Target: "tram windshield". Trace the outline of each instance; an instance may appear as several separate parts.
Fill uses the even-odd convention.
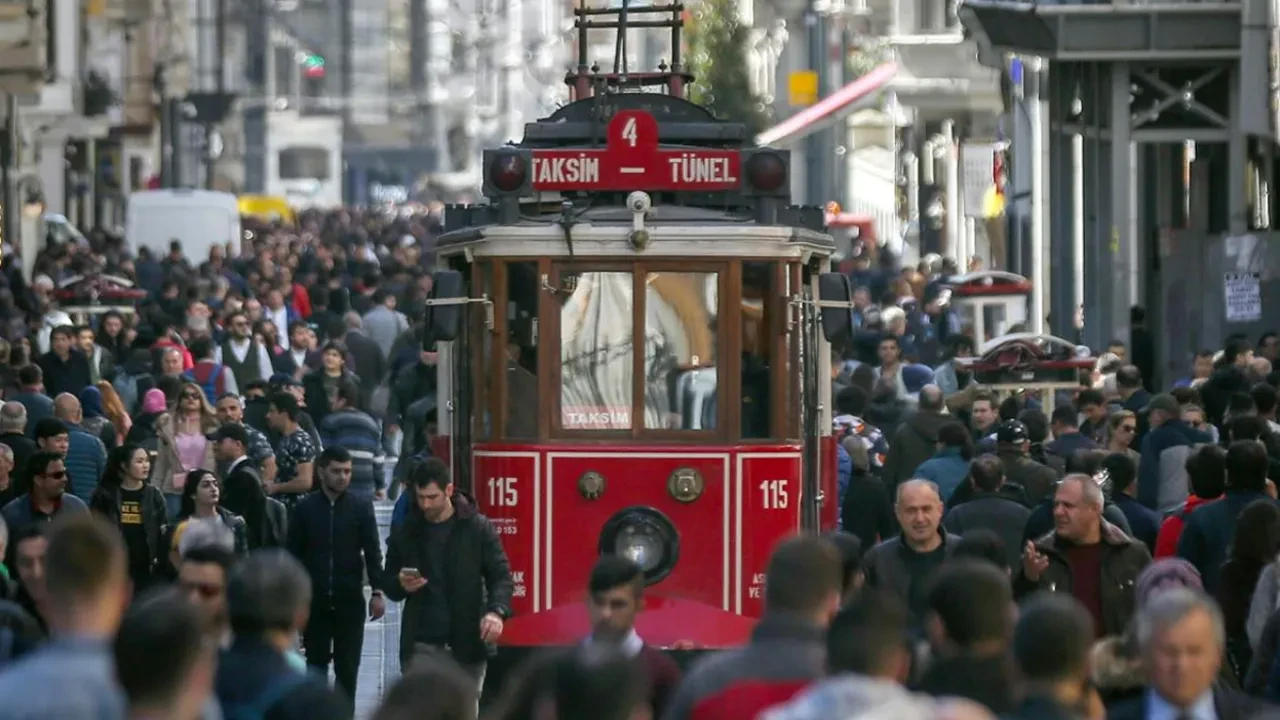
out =
[[[505,363],[506,405],[481,416],[506,417],[506,437],[546,437],[561,434],[593,434],[724,439],[731,434],[762,440],[795,432],[788,413],[770,413],[770,408],[785,404],[792,394],[785,368],[789,364],[783,293],[794,266],[783,261],[650,263],[643,266],[620,263],[563,263],[513,260],[484,266],[504,266],[509,297],[498,298],[496,323],[507,338],[505,359],[476,362],[476,373],[490,373],[495,363]],[[513,418],[526,418],[517,434]],[[492,271],[481,268],[478,277],[487,279]],[[477,387],[497,385],[480,378]],[[535,276],[540,292],[531,292]]]

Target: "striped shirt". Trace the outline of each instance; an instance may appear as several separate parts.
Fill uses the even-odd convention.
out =
[[[352,455],[352,476],[350,492],[362,498],[371,500],[375,491],[385,489],[384,459],[381,438],[381,430],[378,424],[369,414],[357,409],[346,409],[330,413],[324,417],[318,429],[323,443],[327,447],[341,447]]]

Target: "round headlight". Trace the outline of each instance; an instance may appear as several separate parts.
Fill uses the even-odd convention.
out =
[[[674,499],[682,503],[690,503],[700,497],[704,488],[704,479],[698,471],[692,468],[679,468],[670,475],[667,483],[668,491]]]
[[[674,526],[666,516],[654,509],[634,507],[623,510],[616,514],[605,524],[600,537],[599,554],[615,554],[629,559],[637,564],[645,574],[646,584],[653,584],[665,578],[675,566],[679,553],[679,538]]]

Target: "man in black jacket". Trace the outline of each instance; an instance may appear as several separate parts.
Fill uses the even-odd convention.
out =
[[[1008,557],[1009,567],[1016,567],[1019,563],[1024,529],[1032,511],[1013,496],[1004,491],[1005,481],[1004,468],[1000,459],[991,455],[977,457],[971,464],[969,482],[973,489],[972,499],[949,510],[945,515],[944,526],[947,532],[962,537],[968,532],[980,529],[989,530],[1001,539]]]
[[[372,502],[347,493],[351,478],[353,460],[345,449],[334,447],[323,450],[317,461],[321,492],[307,495],[296,507],[288,534],[288,549],[306,566],[313,588],[310,615],[303,638],[308,666],[326,674],[332,656],[337,684],[354,703],[366,615],[363,590],[365,571],[373,588],[368,605],[368,617],[377,620],[385,614],[385,602],[381,588],[382,574],[381,544]]]
[[[456,493],[446,465],[434,457],[412,467],[407,481],[415,496],[406,521],[394,528],[388,543],[384,586],[391,600],[407,600],[401,618],[400,658],[402,667],[409,668],[417,660],[440,656],[451,656],[476,679],[477,687],[482,687],[490,645],[501,637],[504,620],[509,616],[513,585],[507,557],[491,521],[478,513],[473,500],[460,493]]]

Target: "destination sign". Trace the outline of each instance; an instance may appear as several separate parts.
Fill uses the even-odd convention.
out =
[[[531,184],[535,191],[627,191],[635,190],[702,191],[736,190],[741,184],[741,158],[738,150],[696,149],[663,149],[659,147],[657,122],[652,115],[643,111],[630,110],[617,113],[607,127],[605,149],[539,150],[532,151]]]

